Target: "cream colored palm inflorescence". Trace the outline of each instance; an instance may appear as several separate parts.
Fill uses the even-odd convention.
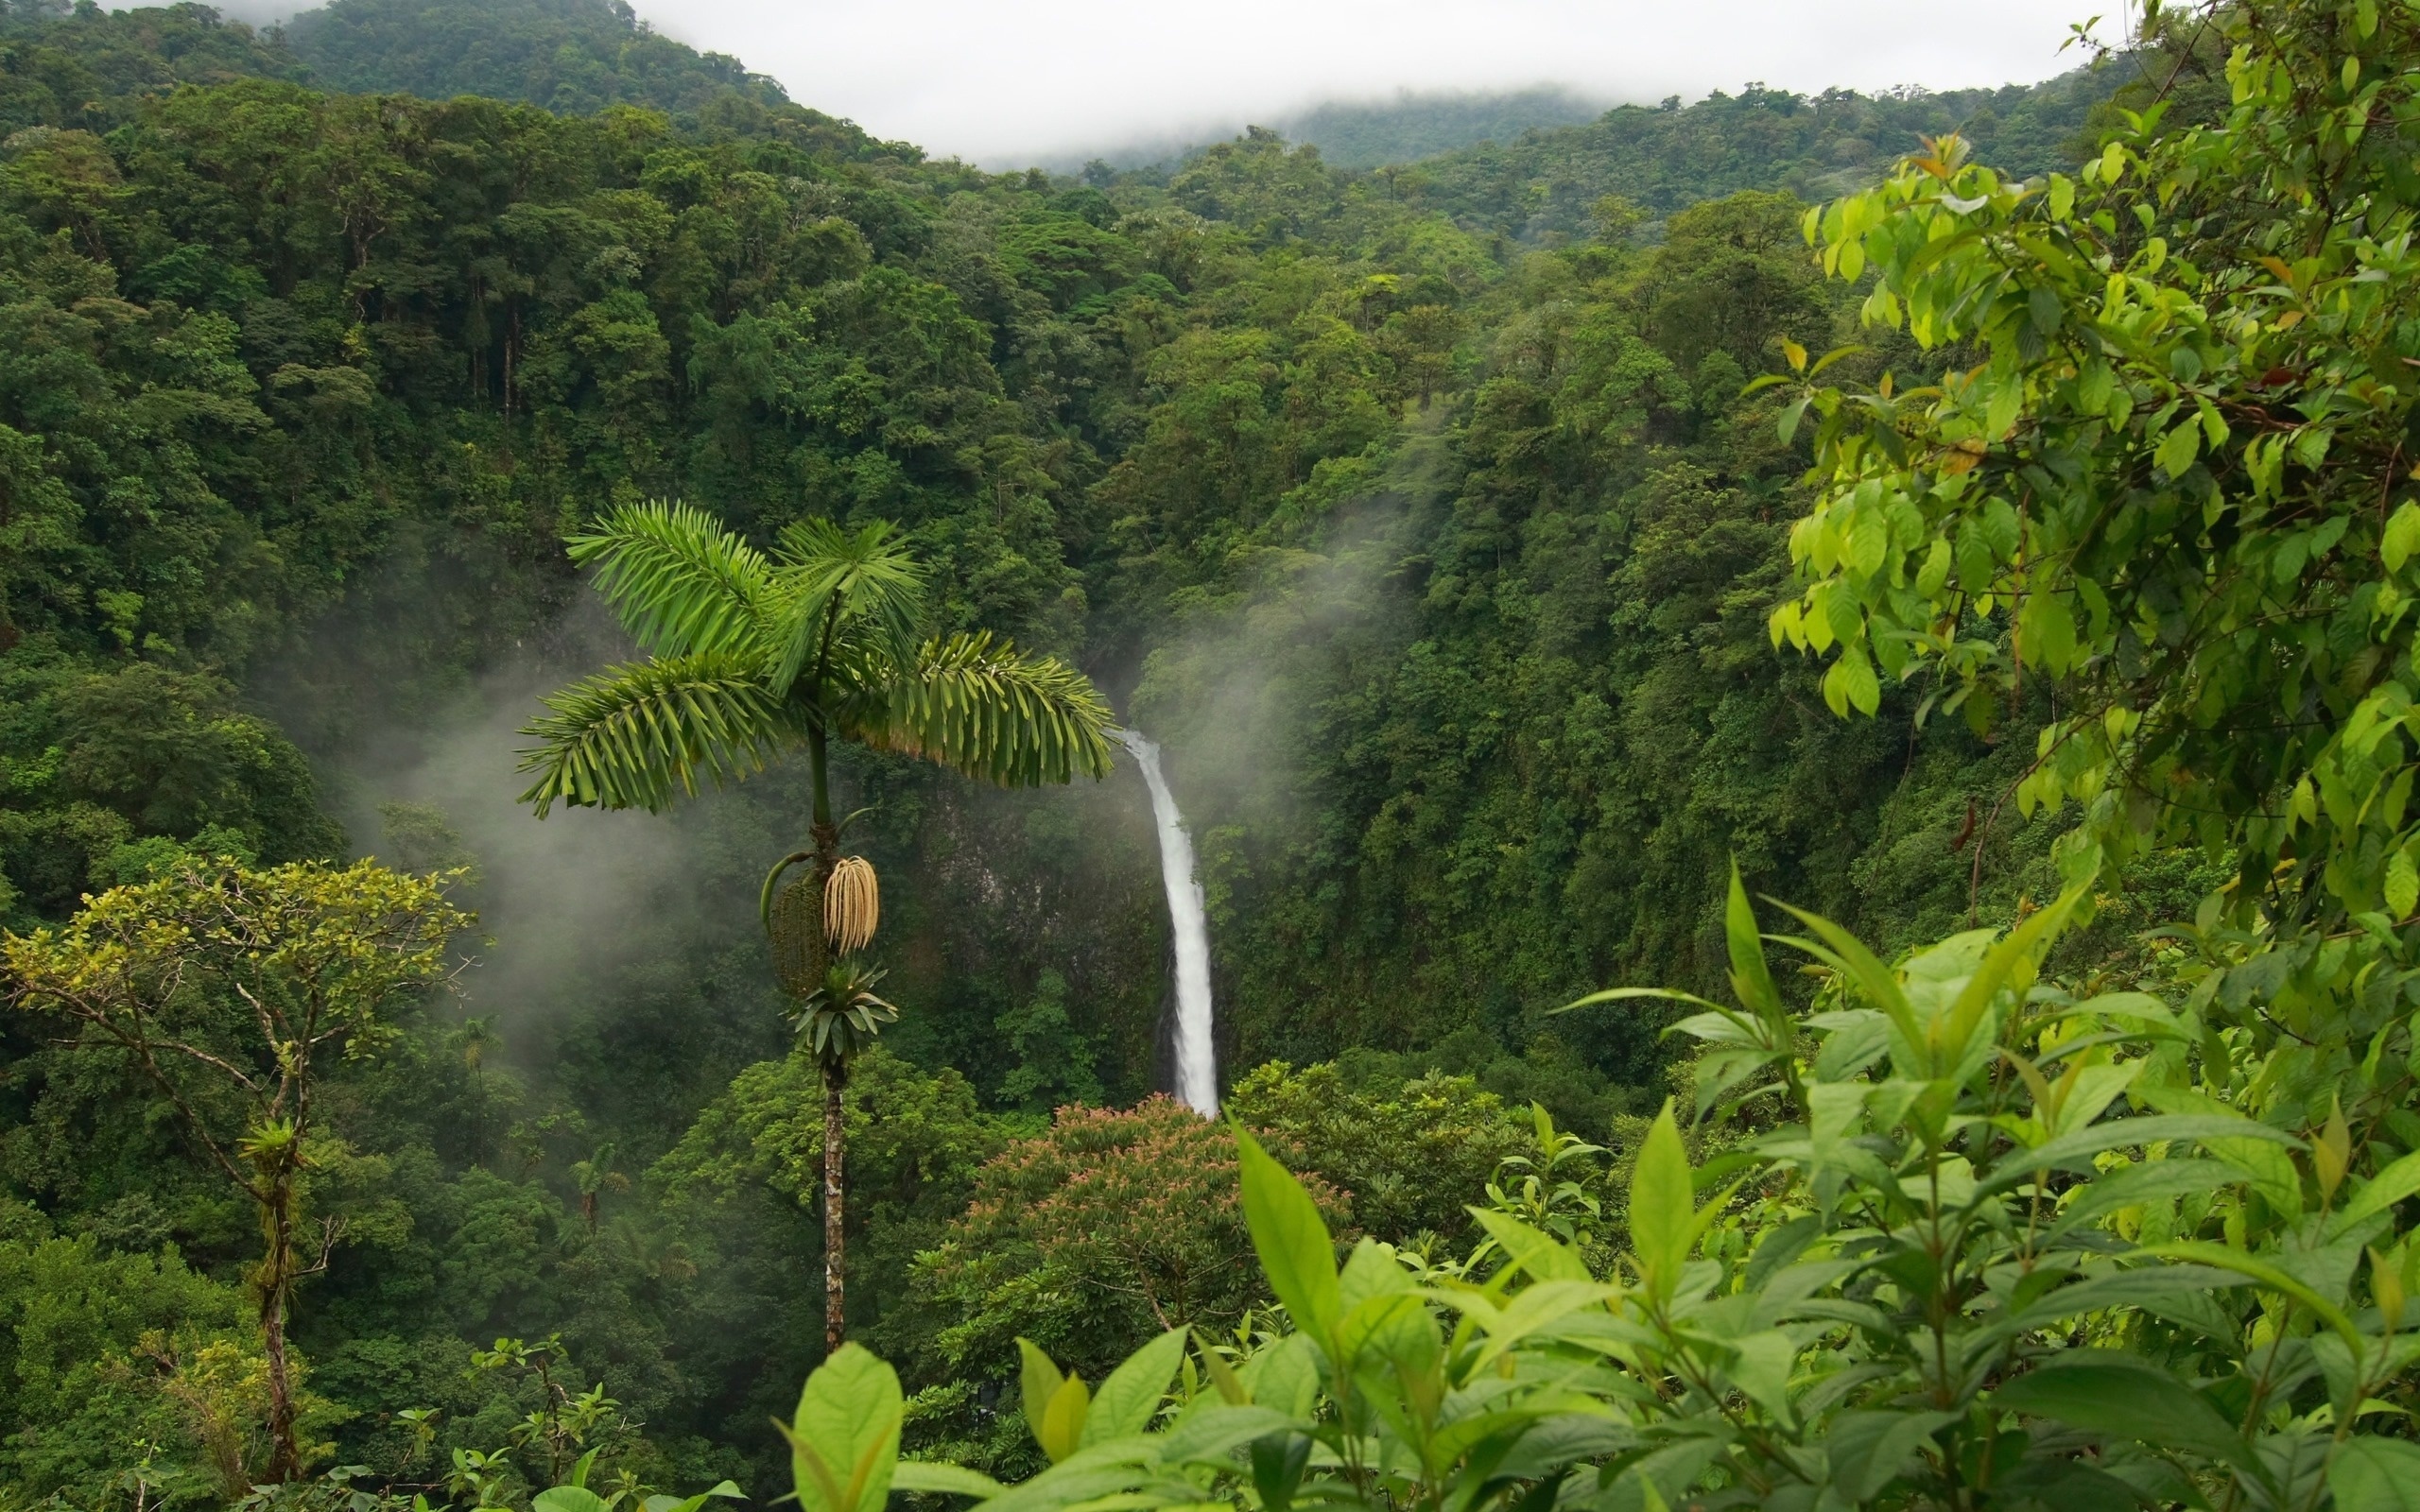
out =
[[[827,882],[823,899],[822,922],[825,937],[835,954],[849,954],[864,949],[873,940],[879,921],[879,899],[877,876],[870,862],[856,855],[839,859]]]

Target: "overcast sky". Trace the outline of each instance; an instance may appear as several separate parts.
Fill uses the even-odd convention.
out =
[[[2104,0],[1950,0],[1923,7],[1894,0],[1238,0],[1179,4],[1104,0],[634,0],[639,13],[666,34],[739,59],[780,80],[797,101],[853,119],[873,133],[996,166],[1266,118],[1325,98],[1392,94],[1394,90],[1566,84],[1610,99],[1650,101],[1676,93],[1691,99],[1753,79],[1802,91],[1918,83],[1933,88],[2037,81],[2080,60],[2058,51],[2071,22],[2123,8]]]

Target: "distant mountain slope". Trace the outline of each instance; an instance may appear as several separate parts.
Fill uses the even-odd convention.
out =
[[[1362,170],[1408,163],[1491,141],[1512,142],[1526,131],[1590,121],[1603,111],[1605,103],[1554,84],[1490,92],[1399,92],[1392,98],[1327,100],[1306,109],[1260,116],[1253,122],[1295,144],[1315,145],[1328,164]],[[1047,171],[1072,173],[1095,162],[1122,172],[1166,168],[1249,129],[1240,115],[1222,128],[1135,136],[1114,147],[1044,154],[1033,161]],[[994,167],[1026,166],[1004,159],[991,162]]]
[[[1619,107],[1588,123],[1538,131],[1446,153],[1390,173],[1394,193],[1448,212],[1462,223],[1527,240],[1587,233],[1599,199],[1616,194],[1656,220],[1691,203],[1749,190],[1788,191],[1808,200],[1824,199],[1870,180],[1929,136],[1960,130],[1987,163],[2023,177],[2066,164],[2092,116],[2133,71],[2121,60],[2033,85],[1931,94],[1916,90],[1877,96],[1835,90],[1811,97],[1752,85],[1736,96],[1718,92],[1692,106]]]
[[[1492,141],[1512,142],[1530,130],[1591,121],[1605,108],[1602,100],[1584,97],[1560,87],[1541,86],[1510,93],[1449,94],[1403,93],[1391,101],[1336,101],[1275,122],[1275,129],[1290,140],[1316,145],[1327,162],[1345,168],[1369,168],[1411,162]]]
[[[0,137],[30,126],[103,130],[119,122],[140,96],[182,83],[213,84],[249,76],[301,79],[307,72],[300,60],[275,39],[195,3],[125,12],[71,7],[63,0],[0,0]]]
[[[441,99],[465,94],[529,102],[564,113],[589,113],[619,103],[681,113],[693,112],[719,95],[735,92],[769,106],[787,102],[782,86],[725,55],[703,53],[650,31],[623,0],[337,0],[321,9],[301,13],[284,27],[287,43],[322,87],[354,93],[403,93]]]

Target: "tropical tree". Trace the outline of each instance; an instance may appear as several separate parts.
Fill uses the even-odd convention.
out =
[[[894,525],[879,521],[852,531],[824,519],[792,523],[762,552],[691,506],[658,503],[618,508],[570,545],[574,561],[596,568],[595,581],[648,659],[609,668],[550,696],[521,766],[537,779],[524,796],[543,819],[554,803],[660,811],[700,787],[751,775],[778,754],[804,748],[813,787],[808,847],[782,859],[767,877],[762,907],[788,990],[805,999],[828,994],[834,955],[863,947],[873,930],[872,868],[841,854],[830,797],[829,750],[835,739],[917,756],[999,785],[1030,785],[1107,774],[1111,713],[1087,678],[1054,658],[1026,656],[986,632],[925,633],[923,570]],[[825,1143],[827,1347],[837,1351],[843,1340],[843,1146],[836,1116]],[[852,991],[824,1011],[809,1004],[803,1025],[863,1024],[818,1042],[829,1112],[841,1098],[849,1058],[877,1029]],[[846,862],[846,906],[827,911],[825,888]],[[803,863],[805,876],[776,896],[784,872]]]
[[[874,992],[886,973],[847,959],[832,961],[821,981],[802,1002],[792,1022],[799,1041],[817,1065],[823,1091],[822,1185],[826,1276],[826,1350],[837,1350],[843,1341],[842,1291],[845,1196],[841,1153],[845,1150],[844,1092],[856,1057],[871,1046],[883,1025],[896,1021],[898,1009]]]
[[[416,878],[364,861],[340,868],[305,862],[255,870],[228,860],[187,857],[157,879],[100,893],[63,927],[0,936],[0,971],[11,1006],[63,1023],[65,1045],[121,1057],[169,1107],[202,1158],[255,1210],[264,1252],[250,1273],[265,1350],[271,1481],[293,1481],[305,1468],[287,1332],[297,1283],[324,1268],[343,1228],[337,1217],[308,1223],[310,1171],[338,1142],[322,1131],[324,1084],[337,1062],[374,1058],[403,1037],[397,1008],[448,979],[447,942],[475,920],[444,900],[458,873]]]
[[[1828,387],[1796,347],[1785,428],[1813,420],[1817,501],[1789,534],[1800,591],[1772,613],[1772,633],[1828,661],[1824,688],[1837,713],[1877,713],[1887,683],[1984,731],[2027,698],[2056,711],[2035,738],[2034,760],[1984,817],[2075,808],[2061,853],[2069,878],[2165,848],[2195,847],[2235,871],[2183,936],[2204,959],[2223,1030],[2281,1061],[2253,1086],[2288,1126],[2325,1125],[2339,1091],[2357,1129],[2402,1110],[2393,1088],[2374,1080],[2388,983],[2420,971],[2420,504],[2412,461],[2420,450],[2420,191],[2409,146],[2420,128],[2420,11],[2360,0],[2216,1],[2146,11],[2147,38],[2181,49],[2169,73],[2215,49],[2230,96],[2203,123],[2162,127],[2172,100],[2148,106],[2073,174],[2015,181],[1974,161],[1957,137],[1940,138],[1880,185],[1810,214],[1805,227],[1832,274],[1871,283],[1865,318],[1957,364],[1936,383],[1858,391]]]

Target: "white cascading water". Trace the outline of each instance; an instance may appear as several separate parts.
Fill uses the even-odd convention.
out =
[[[1158,833],[1165,890],[1168,902],[1175,943],[1177,1015],[1177,1097],[1205,1118],[1215,1118],[1219,1110],[1205,901],[1196,871],[1193,846],[1163,772],[1159,747],[1136,730],[1118,730],[1115,736],[1137,760],[1149,787]]]

